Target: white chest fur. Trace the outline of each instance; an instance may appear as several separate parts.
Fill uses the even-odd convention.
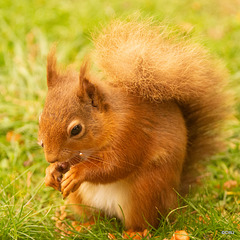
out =
[[[82,199],[82,203],[89,206],[102,210],[107,214],[111,216],[116,216],[121,219],[123,219],[123,215],[122,211],[123,209],[124,215],[126,215],[129,205],[128,206],[129,200],[129,187],[127,183],[123,181],[119,181],[114,183],[108,184],[93,184],[88,182],[84,182],[80,187],[78,191]]]

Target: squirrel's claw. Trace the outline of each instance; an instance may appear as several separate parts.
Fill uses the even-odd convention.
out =
[[[54,183],[54,179],[50,180],[46,178],[45,179],[45,185],[51,187],[52,187],[56,190],[59,190],[60,185],[56,185],[58,184]]]
[[[82,177],[77,166],[74,166],[65,174],[61,182],[61,190],[63,195],[63,199],[64,199],[72,192],[76,191],[80,186],[82,182],[83,182]]]
[[[81,184],[77,182],[73,180],[73,181],[69,183],[70,182],[66,183],[69,184],[65,187],[61,187],[62,192],[63,196],[63,200],[64,199],[71,193],[69,192],[73,192],[77,190],[80,185]]]

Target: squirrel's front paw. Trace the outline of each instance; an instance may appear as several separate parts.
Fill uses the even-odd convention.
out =
[[[46,172],[45,181],[45,185],[48,186],[52,187],[55,189],[60,191],[61,190],[61,186],[60,184],[62,179],[63,173],[64,173],[69,170],[69,167],[67,163],[54,163],[52,164],[51,164],[47,167]]]
[[[63,196],[64,199],[72,192],[76,191],[80,186],[83,181],[83,177],[84,179],[80,166],[78,165],[76,165],[72,167],[71,168],[64,176],[61,182],[61,189]]]

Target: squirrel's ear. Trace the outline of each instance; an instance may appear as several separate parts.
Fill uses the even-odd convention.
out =
[[[56,83],[57,79],[57,62],[55,54],[55,48],[53,48],[49,53],[47,59],[47,84],[48,88],[52,86]]]
[[[89,63],[90,62],[86,61],[82,64],[80,71],[79,80],[79,97],[83,99],[88,99],[90,98],[92,102],[92,106],[95,107],[96,107],[100,110],[107,110],[108,106],[105,102],[105,98],[104,96],[96,85],[89,80],[89,74],[88,76],[89,68]]]

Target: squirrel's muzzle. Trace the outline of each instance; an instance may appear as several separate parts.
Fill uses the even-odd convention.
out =
[[[47,162],[52,163],[54,163],[58,161],[58,158],[56,154],[46,154],[45,152],[45,157],[47,161]]]

